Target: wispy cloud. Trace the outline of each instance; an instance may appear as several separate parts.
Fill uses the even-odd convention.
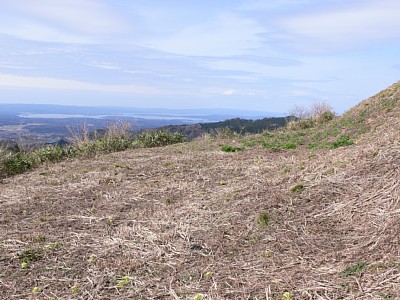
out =
[[[329,5],[323,8],[299,13],[283,18],[278,23],[284,31],[278,38],[282,38],[282,41],[297,48],[313,52],[318,51],[336,50],[368,46],[380,40],[400,39],[400,18],[397,16],[400,9],[400,2],[395,0],[383,0],[373,1],[362,1],[333,6]]]
[[[157,106],[183,105],[189,107],[219,106],[234,107],[255,107],[278,111],[296,103],[329,97],[342,108],[334,107],[339,112],[352,101],[356,102],[399,79],[400,23],[400,2],[396,0],[267,0],[176,1],[154,0],[150,1],[100,0],[0,0],[0,90],[5,91],[19,101],[46,98],[50,101],[85,101],[89,98],[107,101],[137,101],[138,106],[147,106],[150,102]],[[69,90],[74,95],[68,100]]]
[[[97,68],[101,69],[112,70],[121,70],[122,68],[122,67],[116,64],[109,62],[90,62],[86,64],[86,65]]]
[[[255,50],[262,46],[264,41],[261,35],[265,33],[266,29],[259,25],[254,19],[241,17],[232,13],[221,13],[213,21],[190,26],[168,36],[148,41],[146,45],[154,48],[158,50],[188,56],[222,56],[251,54]]]
[[[0,33],[13,36],[22,39],[48,42],[83,43],[90,43],[95,42],[105,36],[117,33],[124,30],[124,23],[111,12],[111,8],[100,1],[94,0],[38,0],[34,1],[15,0],[11,1],[0,1],[2,8],[2,12],[0,12]]]
[[[149,86],[141,85],[106,85],[96,84],[74,80],[67,80],[44,77],[34,77],[20,76],[0,73],[0,87],[13,88],[24,88],[45,89],[76,90],[80,90],[120,93],[125,93],[143,95],[158,95],[165,94],[171,91]]]
[[[263,0],[249,0],[245,1],[237,7],[237,9],[242,10],[256,11],[268,9],[274,9],[278,8],[280,9],[290,7],[307,4],[314,1],[310,0],[271,0],[267,1]]]

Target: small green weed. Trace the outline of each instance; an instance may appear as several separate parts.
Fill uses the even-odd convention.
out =
[[[268,248],[266,251],[265,249],[264,256],[266,258],[270,258],[271,256],[271,252]]]
[[[193,298],[193,300],[202,300],[203,298],[204,297],[200,294],[196,294]]]
[[[300,192],[304,190],[304,185],[302,184],[297,184],[291,188],[290,190],[293,194],[294,193]]]
[[[34,236],[31,238],[32,242],[38,243],[42,243],[46,241],[46,237],[43,235],[39,234],[35,236]]]
[[[257,222],[261,228],[265,228],[269,225],[270,221],[270,218],[267,212],[264,212],[260,213],[257,219]]]
[[[209,271],[205,273],[205,279],[208,280],[212,278],[212,273],[213,272]]]
[[[61,242],[53,242],[55,243],[51,243],[46,246],[46,249],[53,251],[61,249],[63,245]]]
[[[117,283],[119,287],[123,287],[129,283],[130,281],[129,275],[128,277],[127,275],[122,277],[117,278]]]
[[[175,202],[173,199],[169,198],[168,197],[165,201],[165,204],[168,205],[173,205]]]
[[[357,264],[349,267],[345,269],[345,270],[341,272],[341,275],[346,277],[355,275],[356,274],[360,272],[367,266],[365,262],[361,262]]]
[[[79,293],[79,289],[77,285],[75,283],[70,289],[72,294],[76,295],[77,294]]]
[[[289,292],[284,292],[282,296],[283,300],[293,300],[294,298],[293,299],[293,294]]]
[[[43,250],[40,248],[26,248],[18,254],[18,257],[21,262],[25,262],[27,263],[39,260],[43,255]]]
[[[45,216],[41,216],[37,219],[41,222],[46,222],[47,221],[47,217]]]
[[[94,263],[98,262],[97,261],[97,255],[93,254],[91,254],[89,258],[89,262]]]

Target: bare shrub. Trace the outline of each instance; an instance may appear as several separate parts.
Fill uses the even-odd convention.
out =
[[[76,127],[69,126],[68,129],[69,133],[70,131],[70,137],[67,138],[68,142],[69,142],[74,145],[79,145],[86,144],[90,142],[90,135],[89,128],[86,122],[81,125],[82,126]]]
[[[311,128],[318,124],[323,124],[333,119],[335,115],[331,106],[325,101],[321,101],[323,102],[318,102],[314,103],[308,107],[296,105],[289,111],[290,115],[299,119],[288,123],[288,128],[295,130]]]
[[[128,122],[124,121],[116,121],[116,122],[109,124],[106,129],[105,136],[109,138],[129,138],[131,134],[131,132],[132,124]]]
[[[294,106],[289,112],[290,115],[295,117],[299,119],[303,119],[311,117],[310,111],[307,107],[299,105],[294,105]]]
[[[318,117],[322,115],[327,112],[333,112],[333,110],[331,106],[325,101],[320,101],[322,102],[317,102],[312,104],[310,108],[310,115],[313,117]]]
[[[123,121],[116,121],[109,124],[105,129],[97,131],[95,130],[91,132],[87,123],[86,122],[79,127],[69,127],[68,129],[70,133],[70,137],[66,138],[69,142],[76,146],[83,145],[90,143],[101,138],[120,138],[129,139],[131,135],[131,127],[132,127],[131,123]]]

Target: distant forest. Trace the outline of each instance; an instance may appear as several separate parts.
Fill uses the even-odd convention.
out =
[[[161,127],[156,130],[166,130],[170,132],[177,132],[181,133],[191,139],[198,137],[206,133],[214,133],[220,130],[225,129],[229,129],[236,133],[260,133],[264,131],[270,131],[275,130],[286,125],[289,121],[294,120],[295,117],[291,116],[286,117],[277,117],[265,118],[256,120],[252,120],[239,118],[235,118],[217,122],[207,123],[202,123],[186,125],[172,125]]]

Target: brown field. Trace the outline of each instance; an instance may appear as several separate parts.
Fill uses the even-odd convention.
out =
[[[233,154],[220,151],[222,144],[238,145],[238,136],[229,139],[207,137],[191,142],[159,148],[130,150],[86,159],[79,159],[44,165],[28,173],[3,179],[0,184],[0,299],[299,299],[400,299],[400,104],[392,101],[399,98],[400,84],[396,84],[386,91],[364,102],[343,116],[355,120],[363,114],[365,131],[354,136],[355,144],[335,149],[310,150],[304,147],[276,152],[257,146]],[[360,128],[351,123],[339,129],[350,134]]]

